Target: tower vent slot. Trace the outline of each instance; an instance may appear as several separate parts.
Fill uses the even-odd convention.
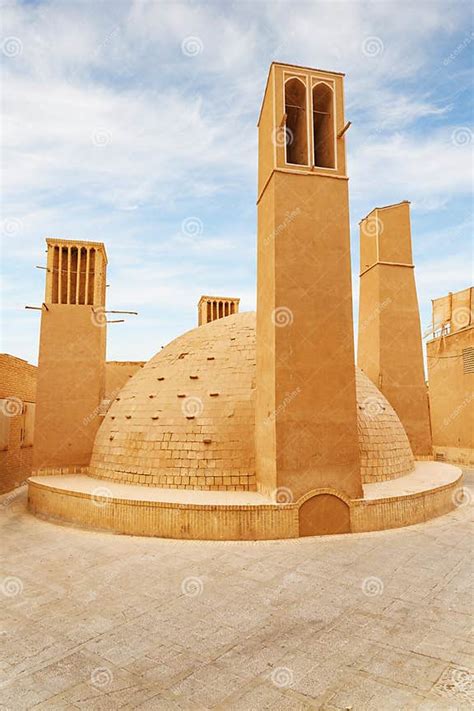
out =
[[[474,373],[474,347],[469,347],[464,349],[463,349],[462,353],[463,357],[463,370],[464,374],[470,374]]]

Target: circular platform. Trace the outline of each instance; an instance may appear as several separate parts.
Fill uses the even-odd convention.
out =
[[[104,481],[80,473],[32,476],[28,481],[28,504],[31,512],[48,520],[121,534],[187,539],[218,540],[260,540],[294,538],[304,535],[373,531],[399,527],[420,523],[453,510],[462,502],[462,474],[459,468],[443,463],[425,461],[416,463],[414,472],[397,479],[364,485],[364,498],[349,501],[330,489],[313,490],[295,502],[278,503],[256,492],[246,491],[211,491],[158,488]],[[330,523],[337,518],[338,524],[334,528]],[[337,516],[331,516],[337,509]]]

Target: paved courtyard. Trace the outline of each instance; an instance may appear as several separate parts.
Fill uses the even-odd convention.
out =
[[[262,709],[377,709],[464,709],[474,705],[472,626],[472,534],[470,522],[474,492],[474,472],[465,472],[469,492],[454,513],[422,525],[387,532],[261,543],[190,542],[126,537],[79,530],[37,520],[27,513],[25,488],[0,498],[2,550],[0,580],[2,658],[1,662],[0,709],[231,709],[247,711]]]

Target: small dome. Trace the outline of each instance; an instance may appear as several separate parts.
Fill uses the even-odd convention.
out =
[[[358,414],[358,432],[362,483],[368,483],[393,479],[405,475],[414,470],[414,459],[408,438],[396,412],[384,396],[364,373],[356,367],[356,387]]]
[[[196,328],[180,336],[159,352],[128,381],[112,404],[97,434],[89,468],[90,476],[124,482],[162,487],[219,490],[255,490],[255,397],[256,363],[255,312],[231,315]],[[401,476],[413,470],[414,462],[408,440],[398,417],[385,398],[361,371],[357,371],[358,425],[363,482],[380,481]]]
[[[167,487],[211,489],[256,490],[254,451],[255,393],[256,356],[255,349],[255,314],[240,313],[217,320],[189,331],[173,341],[153,357],[123,388],[109,410],[97,434],[89,470],[91,475],[118,481]]]

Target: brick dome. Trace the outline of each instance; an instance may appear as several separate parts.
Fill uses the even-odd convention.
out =
[[[228,316],[192,330],[180,336],[159,352],[129,380],[111,406],[97,434],[88,474],[103,479],[161,487],[218,490],[256,490],[254,439],[256,359],[255,344],[255,313],[249,312]],[[397,415],[385,398],[361,371],[357,371],[358,424],[363,483],[399,477],[413,470],[414,462],[408,439]]]
[[[356,367],[356,388],[358,412],[358,432],[362,483],[368,483],[393,479],[405,475],[414,470],[414,459],[407,435],[395,411],[384,396],[364,373]]]

